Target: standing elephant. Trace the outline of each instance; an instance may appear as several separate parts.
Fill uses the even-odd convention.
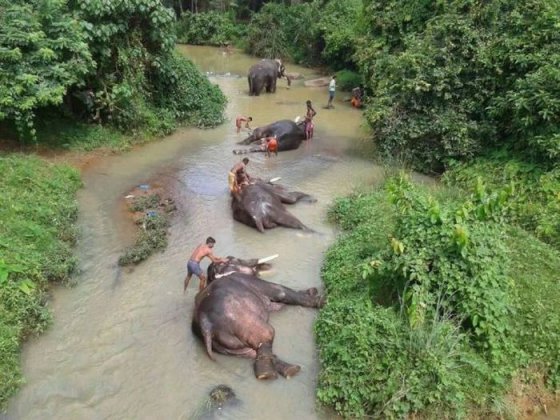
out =
[[[237,144],[242,144],[247,145],[258,142],[267,137],[276,136],[278,143],[278,151],[284,151],[297,149],[306,138],[303,124],[297,124],[293,121],[289,120],[281,120],[267,125],[255,128],[251,134],[246,138]],[[260,146],[259,146],[248,149],[239,149],[232,151],[236,154],[240,154],[254,152],[264,152],[267,148]]]
[[[277,80],[285,76],[289,87],[291,83],[290,78],[285,73],[285,67],[280,59],[264,59],[250,67],[248,74],[249,94],[251,96],[259,96],[263,88],[265,88],[267,93],[276,93],[276,84]]]
[[[232,194],[232,200],[231,205],[234,219],[249,226],[254,227],[264,234],[265,229],[270,229],[279,226],[310,231],[302,222],[285,209],[283,203],[293,204],[301,200],[309,202],[315,202],[316,200],[307,194],[300,192],[288,192],[284,186],[265,182],[257,178],[255,181],[248,185],[243,187],[238,194]]]
[[[208,356],[214,361],[213,351],[225,354],[255,359],[254,367],[255,375],[258,379],[276,379],[278,373],[287,378],[299,373],[300,366],[287,363],[278,358],[273,352],[272,347],[275,333],[274,329],[269,323],[269,315],[271,311],[277,311],[287,304],[315,308],[321,307],[325,302],[314,287],[300,292],[275,283],[265,281],[254,274],[244,274],[245,269],[231,269],[231,259],[228,263],[210,264],[208,271],[208,286],[195,296],[195,306],[192,323],[192,330],[204,343]],[[237,264],[243,264],[243,260],[237,260]],[[251,270],[256,267],[252,266],[247,268]]]

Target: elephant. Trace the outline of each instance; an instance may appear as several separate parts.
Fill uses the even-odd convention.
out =
[[[267,125],[255,128],[249,136],[237,144],[249,145],[258,142],[264,138],[273,136],[277,136],[278,146],[278,151],[284,151],[297,149],[306,138],[304,127],[304,123],[297,124],[293,121],[289,120],[280,120]],[[247,149],[238,149],[233,151],[234,154],[240,154],[256,152],[262,152],[267,151],[265,147],[260,145]]]
[[[299,201],[316,202],[316,200],[307,194],[300,192],[290,192],[285,187],[258,179],[253,179],[251,183],[243,187],[240,192],[232,195],[231,205],[234,219],[249,226],[256,227],[262,234],[267,229],[282,226],[295,229],[299,229],[314,232],[298,219],[286,210],[283,203],[289,204],[293,204]]]
[[[266,281],[253,274],[246,274],[244,269],[231,270],[232,262],[226,263],[211,263],[208,269],[208,286],[196,295],[192,324],[192,332],[203,341],[208,356],[214,361],[214,351],[223,354],[255,359],[254,370],[257,379],[276,379],[278,372],[287,379],[300,371],[300,366],[284,362],[275,355],[272,349],[275,331],[269,323],[269,312],[280,310],[284,305],[296,305],[318,309],[324,305],[325,300],[315,288],[299,291],[274,283]],[[243,266],[243,260],[237,260],[241,266],[250,270],[257,269],[254,263],[249,262],[249,266]]]
[[[290,78],[285,73],[285,67],[281,60],[263,59],[251,67],[248,72],[249,96],[259,96],[263,88],[265,88],[267,93],[276,93],[276,84],[277,80],[285,76],[289,87],[291,84]]]

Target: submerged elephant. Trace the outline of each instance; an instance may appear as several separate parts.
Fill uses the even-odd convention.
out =
[[[249,95],[252,96],[259,96],[263,88],[265,88],[267,93],[276,93],[276,84],[277,80],[285,76],[289,87],[291,83],[290,78],[285,73],[285,67],[281,60],[263,59],[251,67],[248,73]]]
[[[232,263],[218,264],[212,263],[208,269],[208,286],[196,295],[192,325],[192,331],[203,340],[208,356],[214,361],[213,351],[224,354],[256,359],[254,365],[255,376],[259,379],[276,379],[278,373],[287,378],[300,372],[300,366],[287,363],[278,358],[273,352],[272,347],[275,333],[274,329],[269,323],[269,315],[271,311],[277,311],[287,304],[318,308],[324,304],[324,298],[318,295],[317,289],[313,288],[302,291],[296,291],[278,284],[266,281],[253,274],[246,274],[240,271],[259,269],[252,263],[244,267],[244,260],[237,260],[240,270],[231,270]]]
[[[283,186],[256,179],[254,182],[242,188],[240,193],[236,194],[232,194],[232,200],[231,205],[234,219],[245,224],[256,228],[262,233],[266,229],[270,229],[279,226],[310,231],[300,220],[287,211],[283,203],[289,204],[293,204],[299,201],[315,202],[316,200],[307,194],[300,192],[290,192]]]
[[[278,143],[278,151],[284,151],[297,149],[306,138],[303,123],[297,124],[293,121],[289,120],[281,120],[267,125],[255,128],[251,134],[246,138],[238,143],[239,144],[249,145],[260,141],[264,138],[269,137],[276,136]],[[264,152],[266,148],[259,146],[246,149],[239,149],[232,151],[236,154],[239,154],[255,152]]]

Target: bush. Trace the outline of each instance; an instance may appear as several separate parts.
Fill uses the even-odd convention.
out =
[[[38,138],[34,124],[36,117],[44,109],[69,114],[86,122],[108,123],[122,131],[136,135],[144,133],[150,136],[167,134],[176,127],[177,120],[205,127],[222,123],[225,98],[187,59],[178,57],[175,51],[175,15],[158,0],[135,0],[120,2],[42,0],[9,2],[0,0],[0,8],[4,9],[0,53],[9,66],[0,70],[0,92],[5,100],[0,103],[0,119],[15,121],[21,137]]]
[[[48,282],[68,282],[75,267],[75,260],[70,250],[76,238],[75,223],[77,216],[77,208],[74,196],[81,184],[76,171],[66,167],[49,165],[36,158],[15,156],[0,158],[0,189],[2,193],[0,204],[0,244],[10,244],[2,247],[2,256],[0,260],[0,355],[0,407],[4,408],[8,399],[22,382],[19,355],[20,344],[26,337],[44,331],[50,320],[50,315],[45,306]]]
[[[245,35],[245,26],[235,22],[231,15],[213,11],[202,13],[192,13],[188,11],[182,14],[176,25],[178,42],[197,45],[204,45],[221,46],[234,43]]]
[[[548,170],[544,166],[526,162],[508,154],[495,154],[484,158],[480,158],[468,164],[453,165],[443,178],[446,184],[470,191],[475,190],[479,179],[490,188],[498,191],[506,187],[512,188],[516,191],[510,198],[505,208],[505,216],[509,223],[519,226],[560,250],[560,203],[557,194],[560,189],[560,168]]]
[[[506,146],[525,150],[535,158],[550,162],[558,156],[559,140],[558,97],[560,58],[560,35],[555,25],[560,15],[560,9],[543,0],[519,3],[514,1],[492,2],[481,5],[460,1],[447,5],[431,2],[390,2],[386,5],[370,0],[365,2],[365,36],[356,55],[370,91],[375,94],[366,115],[382,152],[387,156],[397,156],[421,170],[442,172],[450,160],[468,160],[491,148]]]
[[[246,49],[248,53],[267,58],[281,58],[307,65],[315,64],[320,61],[321,41],[318,34],[317,16],[319,15],[319,5],[316,1],[289,6],[281,4],[269,3],[265,4],[259,13],[255,14],[251,20],[247,30]]]
[[[354,88],[363,85],[363,81],[362,77],[358,73],[348,70],[341,70],[336,73],[337,79],[336,78],[337,83],[337,87],[341,90],[346,91],[350,91]]]
[[[328,215],[343,228],[343,233],[326,254],[322,274],[328,294],[327,304],[321,311],[315,327],[321,365],[317,395],[319,400],[333,407],[343,416],[400,418],[415,415],[426,417],[511,416],[515,408],[504,403],[504,396],[510,389],[513,375],[521,376],[530,371],[555,390],[559,383],[560,291],[557,274],[560,269],[560,254],[530,235],[507,225],[510,200],[515,197],[514,190],[503,185],[495,191],[481,183],[470,193],[444,189],[433,191],[413,185],[403,175],[389,179],[381,189],[336,200]]]

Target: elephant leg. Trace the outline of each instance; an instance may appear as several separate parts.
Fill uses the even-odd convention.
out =
[[[312,230],[307,227],[301,221],[291,214],[284,210],[282,214],[279,215],[275,220],[277,224],[285,227],[310,231]]]
[[[302,291],[297,291],[279,284],[268,282],[257,278],[252,280],[252,284],[262,293],[266,295],[272,302],[316,308],[321,307],[324,303],[324,298],[318,294],[314,288]]]
[[[281,374],[281,375],[287,379],[291,377],[296,375],[301,369],[301,367],[297,365],[293,365],[285,362],[278,358],[276,358],[274,362],[276,371]]]
[[[276,81],[277,81],[275,77],[271,82],[271,90],[270,88],[271,93],[275,93],[276,91]]]
[[[252,81],[250,76],[248,76],[249,93],[249,96],[253,96],[254,90],[253,86],[252,85]]]
[[[278,226],[277,223],[274,222],[269,220],[265,220],[263,224],[266,229],[272,229],[277,227]]]
[[[275,356],[272,352],[272,343],[263,343],[257,350],[257,356],[254,365],[254,369],[256,378],[261,380],[276,379],[277,377],[277,372],[274,363]]]

